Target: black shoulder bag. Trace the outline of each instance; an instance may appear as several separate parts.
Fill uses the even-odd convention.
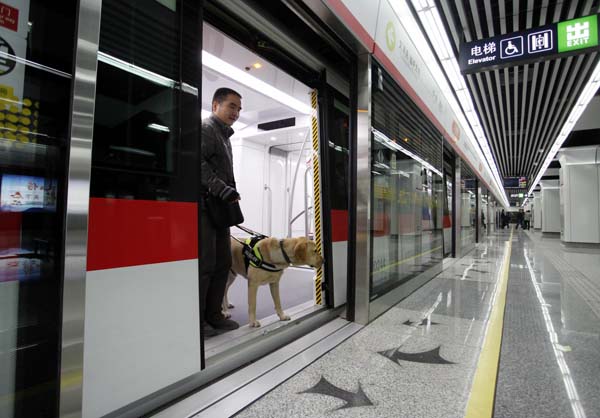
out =
[[[244,218],[238,201],[231,203],[225,201],[213,195],[208,191],[205,196],[206,211],[207,211],[209,218],[215,228],[224,228],[240,224],[244,222]],[[210,166],[214,165],[210,159],[207,161]],[[235,188],[235,184],[230,184],[228,185]]]
[[[208,192],[205,197],[206,209],[211,222],[215,228],[224,228],[240,224],[244,222],[244,218],[238,201],[231,203],[224,201]]]

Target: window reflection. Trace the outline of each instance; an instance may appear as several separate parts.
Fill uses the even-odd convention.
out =
[[[443,244],[444,188],[442,172],[442,137],[429,120],[386,72],[376,66],[373,71],[381,75],[381,85],[373,92],[373,122],[371,179],[372,183],[371,248],[371,300],[405,283],[439,263],[443,256]]]
[[[62,284],[64,225],[64,204],[66,185],[66,164],[70,107],[71,80],[76,8],[76,1],[47,2],[26,0],[2,5],[3,23],[0,27],[0,417],[58,417],[59,361],[61,319],[60,315]],[[7,54],[18,56],[19,62],[9,58]]]
[[[477,186],[477,179],[466,162],[461,161],[461,244],[464,251],[468,251],[475,245],[476,239],[477,213],[476,210]]]

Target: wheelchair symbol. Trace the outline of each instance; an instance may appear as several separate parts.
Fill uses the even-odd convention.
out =
[[[508,41],[508,45],[504,51],[506,55],[510,56],[515,54],[519,52],[518,48],[510,41]]]
[[[501,40],[501,58],[510,58],[523,55],[523,37],[516,37],[504,40]]]

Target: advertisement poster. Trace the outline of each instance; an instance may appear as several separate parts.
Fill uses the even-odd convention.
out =
[[[37,209],[54,210],[56,205],[56,188],[57,186],[55,181],[39,177],[15,175],[4,175],[0,180],[0,211],[9,212],[22,212],[33,209]]]

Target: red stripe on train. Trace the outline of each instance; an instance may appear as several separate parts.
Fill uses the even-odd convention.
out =
[[[88,271],[191,259],[198,259],[198,238],[197,203],[115,199],[91,198],[89,212],[87,267]]]
[[[331,210],[331,218],[332,240],[333,242],[348,241],[348,231],[349,227],[348,212],[347,210]]]

